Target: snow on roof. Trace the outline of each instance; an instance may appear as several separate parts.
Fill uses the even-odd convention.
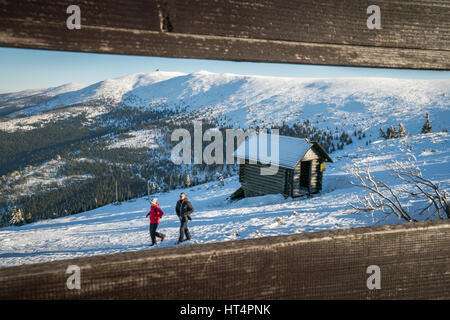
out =
[[[235,151],[234,155],[238,158],[257,161],[262,163],[276,165],[287,168],[294,168],[298,161],[302,159],[306,153],[314,144],[309,142],[305,139],[291,137],[278,135],[274,135],[259,133],[246,138]]]

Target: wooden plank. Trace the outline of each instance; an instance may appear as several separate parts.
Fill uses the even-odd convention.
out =
[[[254,39],[265,39],[317,43],[344,44],[445,50],[449,50],[450,34],[450,3],[446,1],[396,1],[382,0],[376,2],[382,12],[382,29],[374,32],[366,27],[366,22],[369,15],[365,12],[369,6],[376,3],[370,0],[293,0],[225,1],[215,1],[213,7],[209,1],[195,0],[175,0],[170,3],[171,10],[175,15],[176,24],[175,33],[178,27],[183,33]],[[420,21],[426,17],[427,21]]]
[[[294,170],[292,169],[286,169],[285,173],[285,177],[284,182],[285,182],[283,194],[289,196],[293,196],[293,180],[294,182],[293,176]]]
[[[267,193],[265,194],[274,193],[283,193],[283,189],[282,186],[278,185],[273,185],[266,187],[264,185],[257,183],[247,181],[242,183],[243,188],[246,190],[252,190],[257,191],[260,193]]]
[[[314,193],[318,191],[318,179],[317,175],[318,165],[319,161],[318,163],[317,157],[316,159],[312,160],[311,164],[310,179],[311,192]]]
[[[284,190],[284,173],[271,176],[263,176],[258,173],[254,174],[250,174],[246,173],[245,177],[241,183],[242,187],[246,190],[246,194],[249,195],[249,192],[254,192],[260,195],[263,194],[279,193],[283,194]]]
[[[250,180],[250,179],[257,182],[266,183],[271,183],[279,185],[284,185],[283,176],[277,175],[269,176],[265,176],[257,174],[251,174],[247,172],[246,171],[245,180]]]
[[[263,185],[246,181],[242,183],[242,186],[245,190],[257,192],[259,194],[272,194],[283,193],[283,189],[282,186],[278,185],[273,185],[266,187]]]
[[[299,161],[294,168],[294,172],[293,187],[293,197],[297,197],[302,195],[302,193],[300,189],[300,166],[301,162]]]
[[[302,299],[307,298],[330,299],[338,298],[351,299],[450,299],[450,221],[446,220],[318,232],[310,233],[158,249],[83,258],[4,268],[0,268],[0,299],[112,299],[155,299],[155,292],[158,299]],[[69,265],[78,265],[81,270],[81,290],[68,290],[66,286],[67,277],[66,270]],[[381,290],[371,290],[367,289],[367,268],[371,265],[378,265],[381,271]]]
[[[243,182],[248,183],[253,183],[259,186],[264,189],[265,188],[270,188],[272,187],[278,190],[283,191],[285,174],[284,171],[280,170],[274,175],[261,175],[259,169],[256,171],[251,171],[250,168],[246,168],[245,175]]]
[[[448,1],[378,1],[382,14],[382,30],[369,30],[366,25],[368,1],[350,0],[341,1],[331,0],[314,1],[310,0],[246,1],[210,1],[206,0],[174,1],[115,0],[106,2],[82,0],[77,2],[82,11],[82,26],[80,30],[69,30],[65,27],[67,2],[44,0],[38,2],[30,0],[21,1],[3,0],[0,4],[0,46],[91,52],[190,58],[221,59],[226,60],[386,67],[430,69],[450,69],[450,12]],[[170,30],[161,27],[167,19],[170,23]]]
[[[91,1],[87,0],[80,0],[73,3],[80,7],[81,13],[81,21],[82,29],[80,30],[71,31],[66,28],[66,19],[71,15],[66,13],[67,7],[72,3],[59,0],[51,1],[35,1],[31,0],[19,1],[11,1],[7,0],[1,2],[0,13],[3,21],[18,22],[25,24],[34,24],[38,27],[44,25],[53,25],[52,30],[61,32],[67,31],[65,34],[69,36],[84,28],[94,27],[108,29],[139,30],[156,31],[160,31],[160,23],[158,1],[152,0],[148,1],[136,0]],[[70,37],[66,40],[71,41]]]
[[[267,176],[259,178],[256,176],[246,175],[245,180],[243,181],[249,182],[253,181],[254,183],[261,184],[271,184],[275,185],[280,186],[284,185],[281,179],[271,179]]]
[[[270,179],[270,177],[268,176],[263,177],[259,178],[255,176],[247,175],[249,176],[246,175],[244,182],[252,182],[259,185],[263,185],[267,184],[272,185],[279,187],[284,185],[284,183],[279,179]]]
[[[255,181],[259,181],[267,183],[272,182],[278,184],[284,184],[284,175],[279,175],[279,174],[267,176],[266,175],[262,175],[258,172],[259,173],[253,173],[249,171],[246,171],[245,174],[245,179],[254,179]]]

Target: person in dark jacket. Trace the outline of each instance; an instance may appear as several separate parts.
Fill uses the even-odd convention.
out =
[[[185,193],[181,193],[180,198],[177,202],[175,210],[178,217],[179,217],[181,225],[180,226],[180,231],[179,240],[175,243],[177,244],[181,243],[181,242],[190,240],[191,236],[187,226],[188,220],[192,220],[190,216],[190,214],[195,210],[190,202],[186,197]],[[184,236],[186,236],[186,240],[183,240]]]
[[[165,236],[164,234],[157,232],[156,231],[161,218],[164,214],[164,213],[159,206],[157,202],[157,198],[153,198],[151,201],[151,208],[146,217],[150,216],[150,235],[152,242],[151,246],[157,245],[156,238],[157,237],[161,238],[161,242],[164,240]]]

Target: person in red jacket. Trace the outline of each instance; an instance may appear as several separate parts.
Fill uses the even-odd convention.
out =
[[[150,217],[150,235],[152,242],[151,246],[157,245],[156,238],[157,237],[161,238],[161,243],[164,239],[166,235],[155,231],[157,228],[161,218],[164,214],[164,213],[159,206],[157,202],[157,198],[153,198],[151,201],[151,206],[150,210],[146,216],[146,219],[149,215]]]

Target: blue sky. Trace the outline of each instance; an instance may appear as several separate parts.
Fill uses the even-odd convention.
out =
[[[267,63],[257,63],[191,59],[183,59],[100,54],[64,52],[40,50],[5,48],[0,48],[0,92],[10,92],[28,89],[52,87],[71,82],[88,84],[137,72],[149,72],[159,69],[163,71],[176,71],[188,73],[203,70],[219,73],[232,73],[254,75],[315,78],[357,77],[382,77],[412,79],[450,79],[450,71],[434,71],[399,69],[365,68],[325,66]]]

